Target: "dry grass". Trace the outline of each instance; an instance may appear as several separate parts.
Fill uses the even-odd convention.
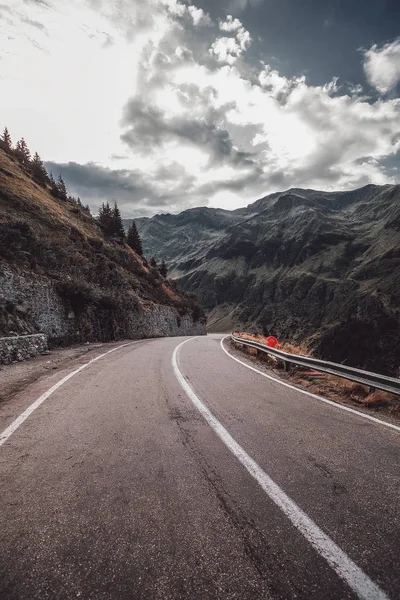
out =
[[[309,348],[304,344],[299,344],[295,345],[289,342],[284,341],[278,345],[278,349],[288,353],[293,354],[305,356],[310,356],[311,354]],[[238,332],[236,335],[250,341],[255,341],[266,345],[266,341],[267,337],[259,334],[254,334],[243,332]]]
[[[162,284],[162,288],[167,295],[170,299],[176,302],[178,302],[180,301],[180,297],[164,283]]]
[[[315,394],[323,396],[338,402],[361,406],[373,410],[383,411],[395,416],[400,416],[400,399],[394,395],[383,391],[369,392],[368,386],[329,374],[300,370],[302,369],[294,367],[287,375],[295,384],[300,386]],[[291,354],[310,355],[309,349],[304,345],[295,345],[284,341],[279,348]],[[260,352],[258,358],[273,368],[282,368],[282,364],[273,357]],[[265,336],[240,332],[237,336],[253,341],[265,343]],[[257,350],[240,346],[241,350],[252,356],[257,355]]]
[[[99,236],[92,224],[92,218],[89,216],[73,214],[70,203],[63,203],[56,199],[46,190],[37,184],[24,172],[16,161],[4,153],[0,151],[0,188],[6,197],[15,198],[15,204],[12,200],[5,206],[0,208],[0,218],[7,220],[19,217],[23,211],[25,220],[35,227],[42,225],[46,231],[46,235],[53,233],[56,241],[60,233],[60,225],[64,226],[66,234],[72,224],[85,236]]]
[[[257,349],[241,345],[241,349],[250,356],[257,357],[262,361],[266,363],[270,366],[275,368],[278,367],[278,362],[276,358],[261,351],[257,351]],[[266,337],[261,335],[255,334],[251,334],[244,332],[235,333],[237,336],[250,341],[254,341],[259,343],[266,344]]]
[[[370,394],[364,399],[363,405],[369,408],[384,408],[396,405],[396,399],[398,401],[394,395],[383,391],[377,391]]]
[[[310,356],[311,354],[310,350],[309,349],[304,343],[295,345],[291,343],[287,342],[284,342],[281,344],[279,349],[290,354],[300,355],[305,356]]]
[[[255,341],[261,343],[265,343],[266,339],[266,337],[261,335],[256,334],[252,334],[244,332],[236,332],[235,334],[239,337],[246,339],[250,341]]]
[[[147,302],[175,307],[180,315],[191,314],[194,320],[205,320],[204,314],[198,305],[196,299],[183,292],[178,286],[166,281],[149,269],[147,261],[127,246],[106,238],[95,219],[70,200],[61,200],[52,196],[49,188],[38,186],[16,160],[0,150],[0,255],[12,267],[52,279],[64,301],[70,304],[78,294],[85,306],[107,301],[107,306],[112,305],[112,310],[117,306],[126,314],[126,302],[134,303],[136,311],[139,304],[144,306]],[[0,327],[6,331],[9,324],[8,313],[2,321],[0,311]]]

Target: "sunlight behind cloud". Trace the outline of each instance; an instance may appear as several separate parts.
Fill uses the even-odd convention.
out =
[[[15,135],[33,139],[43,155],[51,157],[54,161],[63,161],[72,157],[81,162],[96,160],[107,163],[110,155],[121,148],[118,132],[118,124],[125,98],[136,91],[137,63],[133,59],[145,41],[138,39],[135,45],[129,42],[106,20],[89,9],[78,8],[72,4],[67,6],[60,4],[49,13],[44,9],[35,8],[31,18],[42,18],[46,29],[51,31],[51,36],[42,30],[32,32],[32,27],[16,19],[12,26],[13,38],[8,46],[8,52],[2,63],[2,75],[6,83],[1,102],[3,117],[6,122],[17,122],[11,127]],[[26,58],[29,54],[31,67],[26,68]],[[29,92],[29,103],[25,102]],[[32,44],[33,33],[36,43]]]
[[[267,192],[298,186],[344,189],[370,182],[393,182],[393,173],[385,172],[384,160],[398,152],[400,142],[394,131],[400,116],[400,99],[388,97],[379,101],[363,98],[355,86],[342,89],[336,78],[320,86],[311,85],[302,73],[289,78],[264,60],[248,63],[251,34],[234,14],[214,21],[200,6],[175,0],[119,0],[117,5],[108,0],[102,2],[49,0],[49,6],[15,0],[15,10],[0,22],[4,55],[0,65],[4,91],[0,98],[1,113],[14,138],[25,137],[32,148],[53,164],[87,164],[94,197],[108,198],[102,187],[101,167],[110,187],[114,175],[117,195],[130,171],[132,181],[140,181],[140,185],[129,184],[132,201],[145,211],[207,203],[230,202],[243,205]],[[368,52],[374,86],[389,89],[395,80],[397,48],[394,43]],[[78,169],[74,166],[69,169],[71,191],[75,191],[73,178]],[[377,60],[389,68],[379,73],[373,68]],[[84,178],[79,169],[79,183]]]

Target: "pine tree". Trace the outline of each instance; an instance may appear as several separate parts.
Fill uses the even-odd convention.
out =
[[[53,196],[57,196],[58,193],[56,181],[53,176],[53,174],[51,171],[49,174],[49,182],[51,190],[51,192]]]
[[[2,137],[0,138],[0,142],[1,146],[6,152],[11,153],[12,151],[12,141],[7,127],[5,127],[3,131]]]
[[[30,165],[32,175],[36,182],[45,187],[50,180],[45,167],[38,153],[36,151]]]
[[[49,181],[51,190],[50,190],[53,197],[58,198],[59,196],[59,192],[57,184],[54,178],[52,173],[50,173],[49,176]]]
[[[142,243],[134,220],[132,222],[129,228],[127,236],[127,243],[139,256],[143,255]]]
[[[23,137],[22,139],[18,141],[15,149],[14,152],[19,162],[25,166],[29,166],[30,165],[31,157],[30,151]]]
[[[63,200],[67,200],[68,196],[67,187],[63,179],[61,173],[59,176],[56,184],[58,192],[58,197]]]
[[[167,277],[168,269],[166,264],[164,260],[163,259],[159,267],[159,271],[163,278],[165,278]]]
[[[103,203],[99,210],[98,221],[106,237],[111,237],[113,234],[113,212],[108,202]]]
[[[157,268],[157,262],[155,258],[153,256],[150,260],[150,266],[155,268],[156,266]]]
[[[114,206],[112,210],[113,235],[115,237],[120,241],[123,242],[125,241],[125,232],[120,211],[116,202],[114,202]]]

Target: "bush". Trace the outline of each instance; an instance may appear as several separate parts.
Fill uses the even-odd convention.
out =
[[[13,259],[18,257],[18,253],[23,252],[24,254],[29,253],[35,253],[37,250],[38,242],[34,232],[28,223],[22,220],[11,223],[0,222],[0,256],[9,259]]]
[[[83,280],[75,279],[69,279],[71,280],[57,282],[56,286],[56,290],[67,305],[73,310],[76,315],[79,315],[83,313],[87,305],[95,302],[100,298],[95,287]]]

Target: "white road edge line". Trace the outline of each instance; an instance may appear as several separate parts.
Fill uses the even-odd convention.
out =
[[[179,349],[190,340],[185,340],[176,347],[172,356],[172,365],[176,378],[191,401],[218,436],[233,454],[247,470],[273,502],[280,508],[293,524],[304,536],[339,576],[357,595],[361,600],[388,600],[388,596],[349,558],[345,552],[318,527],[302,510],[261,468],[233,438],[230,434],[198,397],[187,382],[179,368],[177,360]]]
[[[28,417],[50,396],[68,380],[98,360],[111,353],[122,348],[138,342],[128,342],[128,343],[121,345],[106,352],[94,358],[69,374],[58,382],[42,395],[33,403],[0,434],[0,447],[4,444]]]
[[[400,432],[400,427],[390,423],[381,420],[375,417],[368,415],[350,407],[345,406],[323,397],[301,389],[269,375],[262,371],[242,361],[231,354],[227,351],[223,344],[224,340],[231,336],[225,336],[220,343],[222,349],[230,358],[249,369],[267,378],[295,391],[309,396],[320,401],[330,405],[337,409],[343,410],[354,414],[362,418],[366,419]]]

